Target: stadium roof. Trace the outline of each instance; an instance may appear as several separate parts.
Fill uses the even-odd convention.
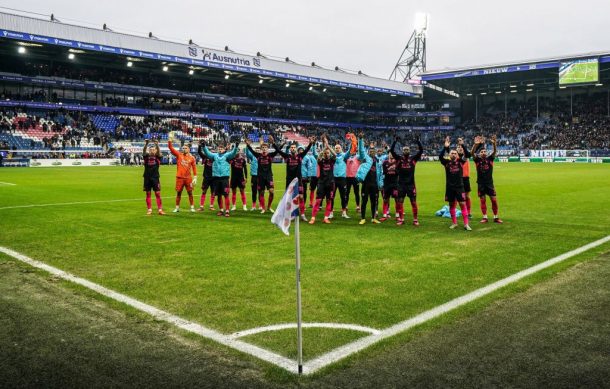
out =
[[[598,86],[610,84],[610,51],[603,52],[585,53],[574,55],[513,62],[498,64],[459,68],[426,72],[421,75],[421,79],[427,83],[461,95],[470,93],[485,92],[498,92],[522,88],[529,88],[526,90],[555,90],[559,88],[559,70],[561,63],[566,61],[590,58],[599,58],[599,81],[592,84],[575,86]]]
[[[327,69],[316,66],[307,66],[288,61],[279,61],[257,55],[253,56],[234,52],[229,50],[221,51],[190,44],[184,44],[162,40],[152,37],[145,37],[39,19],[0,12],[0,38],[8,39],[107,54],[188,66],[194,66],[226,72],[248,74],[256,78],[270,78],[283,79],[287,82],[315,84],[330,88],[370,92],[408,97],[421,97],[421,87],[344,71]]]

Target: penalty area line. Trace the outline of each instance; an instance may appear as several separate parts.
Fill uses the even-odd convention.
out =
[[[305,374],[311,374],[325,367],[373,345],[380,341],[398,334],[418,325],[422,324],[457,308],[489,294],[508,285],[563,261],[601,245],[610,241],[610,235],[550,259],[483,287],[424,312],[402,322],[398,323],[380,331],[379,333],[370,335],[340,347],[312,360],[305,364],[303,368]]]
[[[0,180],[0,185],[12,186],[16,186],[18,184],[6,182],[1,182]]]

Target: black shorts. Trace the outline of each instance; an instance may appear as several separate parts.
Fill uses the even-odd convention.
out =
[[[206,177],[204,176],[202,181],[201,190],[205,192],[209,187],[213,191],[215,190],[214,181],[214,177]]]
[[[308,184],[310,180],[309,177],[302,177],[301,180],[302,185],[306,185]]]
[[[160,181],[159,177],[144,177],[143,186],[143,191],[154,191],[156,192],[161,190],[160,185]]]
[[[274,184],[272,176],[271,178],[258,177],[258,183],[257,188],[259,192],[261,192],[265,190],[273,189],[274,188]]]
[[[464,192],[468,193],[471,192],[470,178],[468,177],[463,177]]]
[[[493,184],[478,184],[478,197],[482,197],[488,195],[486,196],[494,197],[496,196],[496,192]]]
[[[338,188],[339,187],[347,187],[347,179],[344,177],[336,177],[334,178],[335,182],[335,186]]]
[[[318,180],[319,180],[317,176],[313,176],[309,178],[310,184],[310,190],[312,191],[316,189],[318,184]]]
[[[402,184],[404,185],[399,185],[398,193],[398,197],[401,198],[410,197],[408,198],[412,201],[416,201],[416,189],[415,185],[414,185]]]
[[[215,177],[214,182],[214,194],[217,196],[228,196],[229,192],[229,178],[227,177]]]
[[[459,202],[463,202],[466,200],[466,196],[464,191],[463,188],[458,189],[452,188],[446,188],[445,199],[446,202],[452,203],[455,201]]]
[[[316,199],[320,199],[325,198],[330,201],[334,196],[335,188],[335,183],[333,182],[322,182],[322,181],[317,183]]]
[[[230,188],[233,190],[237,189],[235,188],[245,189],[246,183],[246,181],[244,177],[231,177],[230,182]]]
[[[383,199],[389,199],[390,197],[395,198],[397,198],[399,193],[398,186],[396,185],[392,185],[383,188],[382,195]]]
[[[304,180],[303,178],[299,178],[298,184],[299,194],[302,195],[303,195],[304,191]],[[286,180],[286,184],[285,188],[287,189],[290,184],[296,177],[287,177]]]
[[[362,183],[361,192],[363,195],[366,194],[371,194],[375,193],[379,191],[379,188],[376,182],[374,183],[367,183],[366,181]]]

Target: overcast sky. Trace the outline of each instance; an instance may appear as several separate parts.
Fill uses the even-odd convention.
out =
[[[145,33],[151,31],[156,35],[186,42],[190,37],[199,45],[218,48],[228,45],[232,50],[250,53],[260,52],[309,64],[313,61],[327,67],[337,66],[385,78],[389,76],[412,31],[416,11],[430,14],[428,38],[428,70],[459,67],[598,51],[610,50],[610,0],[517,0],[505,1],[483,0],[389,1],[331,0],[234,0],[230,1],[140,0],[71,1],[63,0],[20,0],[16,1],[0,1],[0,5],[47,14],[53,12],[58,19],[67,22],[75,20],[92,23],[97,26],[107,23],[110,28]]]

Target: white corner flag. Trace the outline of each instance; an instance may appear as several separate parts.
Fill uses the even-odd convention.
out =
[[[289,185],[274,213],[270,221],[280,228],[284,234],[289,235],[289,228],[292,220],[296,218],[295,227],[295,247],[296,269],[297,315],[297,357],[298,373],[303,374],[302,329],[302,317],[300,271],[300,244],[299,221],[299,191],[298,178],[294,178]]]
[[[290,184],[279,203],[271,219],[271,222],[279,227],[285,235],[289,235],[289,228],[292,220],[299,216],[299,197],[298,178],[295,178]]]

